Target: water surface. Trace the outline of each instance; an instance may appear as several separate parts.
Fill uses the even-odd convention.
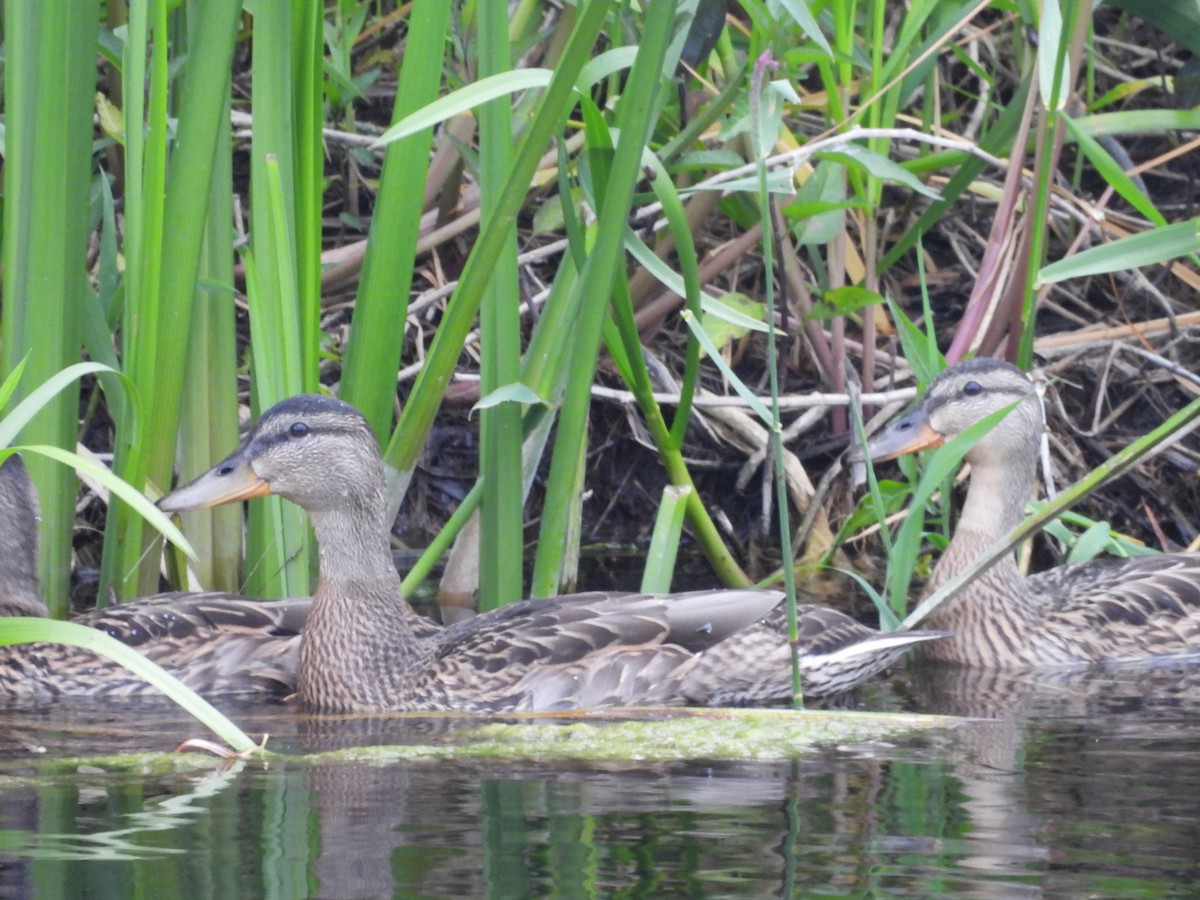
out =
[[[866,702],[979,718],[965,727],[831,746],[780,761],[696,760],[655,763],[513,760],[311,761],[307,753],[368,744],[447,744],[478,721],[442,718],[305,716],[289,708],[233,708],[232,715],[249,733],[270,732],[274,758],[223,765],[187,753],[163,769],[161,756],[138,764],[79,758],[110,750],[169,749],[199,729],[160,706],[131,704],[100,711],[83,706],[0,714],[0,897],[178,897],[875,896],[1194,896],[1200,889],[1200,680],[1190,667],[1013,678],[926,667],[897,689],[875,689]]]

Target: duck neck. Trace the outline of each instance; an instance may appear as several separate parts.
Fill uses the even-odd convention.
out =
[[[1035,479],[1036,451],[1035,445],[1027,456],[1020,454],[1000,460],[973,460],[970,486],[952,541],[937,563],[924,592],[929,595],[972,563],[1023,520],[1025,504],[1032,494]],[[931,627],[946,628],[955,632],[956,637],[948,642],[970,642],[969,632],[989,619],[1000,616],[1023,628],[1030,605],[1030,591],[1011,553],[1003,556],[951,601],[940,608],[928,620]]]
[[[316,708],[345,711],[383,709],[389,706],[388,698],[396,694],[397,684],[425,655],[406,618],[399,574],[394,567],[382,515],[361,509],[310,513],[319,546],[319,584],[301,642],[298,688],[302,700]]]
[[[398,592],[400,580],[393,563],[388,541],[389,529],[383,521],[383,515],[359,506],[343,510],[330,510],[310,514],[319,548],[319,581],[332,585],[351,585],[365,583],[394,584]]]

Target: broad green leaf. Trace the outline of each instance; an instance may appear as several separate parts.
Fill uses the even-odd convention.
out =
[[[796,193],[795,199],[782,210],[787,219],[795,222],[794,232],[797,243],[805,245],[821,245],[833,240],[844,226],[845,216],[841,210],[847,203],[846,191],[845,166],[840,162],[829,160],[816,161],[815,168]]]
[[[678,191],[682,197],[702,191],[757,193],[760,186],[757,176],[747,176],[719,182],[704,182]],[[774,170],[767,175],[767,188],[770,193],[776,194],[791,195],[795,190],[794,179],[790,170],[785,168]]]
[[[718,298],[709,298],[706,311],[720,309],[727,310],[740,321],[743,316],[756,322],[759,330],[763,330],[764,304],[753,301],[744,294],[734,292],[723,295]],[[723,348],[732,341],[746,335],[753,329],[748,325],[737,324],[727,317],[714,314],[703,316],[704,328],[715,346]]]
[[[1112,534],[1110,524],[1104,521],[1098,521],[1086,530],[1075,540],[1067,557],[1067,564],[1089,561],[1102,554],[1112,543]]]
[[[479,400],[472,408],[472,412],[497,406],[503,403],[516,403],[524,405],[540,405],[549,409],[552,405],[540,396],[529,386],[521,382],[514,382],[498,388]]]
[[[1104,179],[1123,198],[1156,225],[1165,226],[1167,221],[1109,153],[1094,139],[1083,132],[1071,117],[1064,116],[1063,121],[1068,132],[1074,136],[1080,148]]]
[[[640,589],[647,593],[664,593],[670,591],[688,499],[692,492],[692,487],[684,485],[666,485],[663,490],[662,501],[655,522]]]
[[[926,385],[945,367],[945,360],[937,346],[933,320],[925,295],[925,319],[927,331],[924,332],[913,323],[889,295],[886,300],[902,346],[904,350],[904,355],[917,378],[919,384]]]
[[[719,350],[708,337],[701,323],[698,323],[689,310],[685,310],[680,315],[705,352],[738,394],[746,400],[752,410],[769,426],[773,419],[771,413],[758,397],[747,387],[728,365]]]
[[[718,171],[738,167],[744,163],[744,159],[738,154],[730,150],[714,149],[712,150],[699,150],[683,154],[677,157],[670,167],[673,173],[692,171]]]
[[[1082,277],[1156,264],[1200,251],[1200,218],[1153,229],[1094,247],[1073,256],[1047,265],[1040,272],[1035,287],[1056,283],[1072,278]]]
[[[823,151],[815,156],[820,159],[834,159],[863,168],[873,176],[881,180],[902,185],[933,200],[940,200],[941,196],[937,191],[925,184],[911,172],[884,156],[855,143],[845,143],[834,151]]]
[[[999,423],[1018,403],[1012,403],[975,423],[934,451],[928,458],[914,492],[909,515],[898,530],[892,544],[889,564],[890,596],[893,609],[899,611],[905,609],[910,581],[917,563],[925,520],[924,510],[933,495],[959,468],[970,449]]]
[[[824,52],[827,57],[833,57],[834,53],[811,12],[805,0],[777,0],[780,6],[787,12],[806,35]]]
[[[17,388],[28,359],[28,352],[14,367],[0,386],[0,409],[4,409],[8,404]]]
[[[1153,109],[1133,110],[1082,116],[1074,120],[1080,131],[1091,136],[1133,134],[1157,131],[1194,130],[1200,128],[1200,108],[1182,109]]]
[[[631,67],[636,57],[637,49],[636,45],[630,45],[609,50],[597,56],[584,65],[575,83],[581,93],[588,93],[592,86],[611,75]]]
[[[668,289],[681,296],[686,296],[686,288],[681,275],[676,272],[652,251],[628,225],[625,232],[626,248],[638,261]],[[711,297],[701,294],[701,307],[705,315],[713,315],[724,319],[737,327],[762,332],[766,332],[766,326],[761,320],[746,316],[729,307],[713,301]]]
[[[1055,110],[1063,109],[1070,92],[1069,67],[1065,59],[1061,59],[1063,48],[1063,19],[1059,0],[1043,0],[1037,47],[1037,54],[1040,96],[1044,106],[1048,109],[1053,101]],[[1054,75],[1057,71],[1059,77],[1056,84]]]
[[[10,446],[24,427],[52,398],[69,385],[81,377],[91,374],[115,372],[110,367],[94,362],[75,363],[63,369],[36,387],[10,412],[0,422],[0,447]],[[121,375],[131,396],[136,397],[132,382]],[[6,390],[11,394],[11,389],[7,381],[0,393]]]
[[[437,100],[398,122],[387,130],[372,146],[381,147],[407,136],[432,127],[454,116],[501,97],[530,89],[547,87],[554,72],[547,69],[531,68],[502,73],[485,78],[459,89]]]
[[[186,539],[165,514],[139,491],[101,464],[60,448],[46,445],[28,445],[16,449],[37,453],[84,472],[114,493],[167,539],[191,559],[195,559],[195,553]]]
[[[847,285],[824,292],[821,300],[813,304],[813,308],[806,318],[823,320],[839,316],[850,315],[868,307],[883,303],[885,299],[878,293],[856,285]]]

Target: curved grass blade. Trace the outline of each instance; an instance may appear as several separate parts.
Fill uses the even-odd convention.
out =
[[[195,553],[185,537],[163,512],[151,501],[135,488],[103,465],[61,448],[47,445],[28,445],[13,449],[36,453],[55,460],[74,469],[83,471],[114,493],[156,530],[191,559],[195,559]]]
[[[476,81],[445,96],[407,116],[384,132],[371,147],[375,148],[382,147],[402,138],[434,126],[457,115],[496,99],[525,90],[548,87],[554,72],[547,69],[532,68],[496,74]]]
[[[154,686],[212,731],[239,753],[253,751],[258,745],[218,710],[159,666],[103,632],[83,625],[40,618],[11,617],[0,620],[0,646],[47,641],[75,646],[93,651],[116,662]]]

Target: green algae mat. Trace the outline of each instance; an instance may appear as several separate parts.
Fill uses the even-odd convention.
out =
[[[950,733],[969,720],[920,714],[773,710],[642,709],[554,715],[534,714],[502,717],[398,714],[379,716],[265,716],[246,728],[258,737],[268,733],[264,752],[252,754],[250,760],[381,765],[403,761],[586,761],[624,763],[700,760],[780,760],[829,749],[884,750],[895,743],[937,733]],[[0,754],[0,780],[28,777],[27,766],[36,757],[41,778],[60,767],[67,772],[88,766],[103,771],[116,768],[147,773],[185,772],[220,765],[224,760],[194,748],[167,753],[190,735],[164,723],[156,728],[144,723],[138,737],[128,731],[86,727],[69,742],[48,741],[45,750]]]

